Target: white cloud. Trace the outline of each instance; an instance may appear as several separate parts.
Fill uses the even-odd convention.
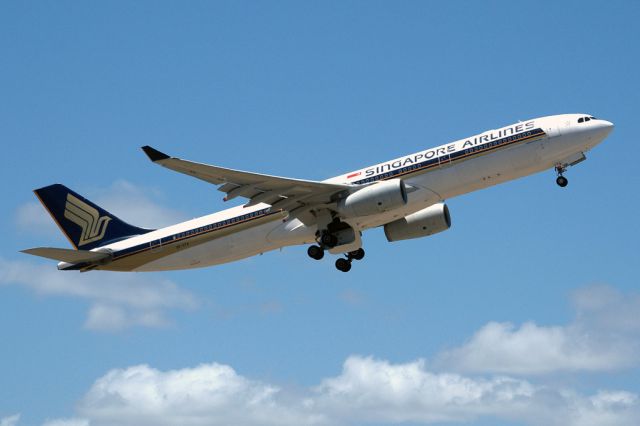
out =
[[[158,228],[168,226],[183,221],[187,219],[184,213],[179,211],[162,206],[156,200],[161,198],[161,194],[156,190],[150,188],[137,186],[125,180],[116,180],[108,189],[99,191],[96,197],[95,202],[106,209],[132,225],[153,228]]]
[[[400,423],[405,422],[417,422],[428,423],[450,421],[467,421],[485,414],[497,416],[506,414],[524,402],[530,401],[535,392],[534,387],[527,382],[506,377],[498,377],[490,379],[474,379],[454,374],[443,373],[439,374],[427,371],[422,360],[394,365],[386,361],[352,356],[346,360],[341,376],[324,380],[318,388],[315,402],[318,408],[348,419],[356,412],[359,421]]]
[[[54,235],[60,232],[60,231],[51,217],[39,202],[35,201],[31,201],[22,205],[16,210],[15,217],[16,224],[19,228],[35,234]]]
[[[413,422],[422,424],[448,422],[467,422],[485,418],[491,418],[533,425],[632,425],[640,423],[640,406],[637,395],[623,391],[599,391],[595,396],[586,396],[569,389],[537,385],[525,380],[502,376],[487,378],[477,378],[448,373],[437,373],[426,370],[424,361],[420,360],[403,364],[392,364],[387,361],[352,356],[345,362],[342,373],[338,377],[326,379],[316,389],[317,394],[313,401],[315,408],[346,423],[394,423]]]
[[[90,422],[86,419],[76,418],[70,418],[66,419],[57,419],[46,421],[42,426],[89,426]]]
[[[640,293],[634,292],[622,293],[613,287],[605,285],[596,285],[578,289],[572,296],[572,301],[577,310],[576,322],[584,327],[617,335],[640,334],[640,316],[636,313],[640,312]]]
[[[133,326],[159,327],[171,323],[166,317],[166,311],[172,309],[192,309],[197,307],[196,299],[189,293],[181,289],[171,281],[151,274],[119,273],[96,271],[83,274],[72,272],[60,272],[50,265],[24,261],[11,261],[0,258],[0,284],[11,284],[25,286],[40,295],[54,295],[75,297],[85,299],[92,303],[85,326],[91,330],[114,331]]]
[[[17,425],[20,419],[21,415],[19,414],[16,414],[2,418],[0,418],[0,426],[13,426]]]
[[[490,322],[475,333],[471,339],[461,347],[440,354],[440,362],[461,371],[521,374],[540,374],[554,372],[560,370],[607,370],[619,368],[630,361],[628,351],[614,346],[608,347],[600,344],[598,340],[576,327],[548,326],[538,326],[534,323],[528,322],[517,328],[512,323],[502,323]]]
[[[576,319],[567,325],[541,326],[528,322],[518,327],[505,323],[489,322],[461,347],[442,353],[430,370],[422,359],[401,363],[361,356],[348,356],[339,375],[321,379],[318,385],[306,388],[287,387],[243,376],[227,365],[211,363],[188,368],[164,371],[144,365],[112,370],[96,380],[77,405],[76,418],[49,420],[45,426],[105,425],[278,425],[397,424],[407,423],[422,424],[470,422],[493,419],[518,424],[560,426],[640,425],[640,397],[637,393],[616,389],[600,389],[590,393],[567,387],[554,379],[552,384],[525,379],[522,375],[566,371],[601,371],[635,364],[638,325],[637,312],[639,299],[636,294],[625,294],[603,286],[580,289],[572,298],[576,311]],[[102,329],[119,329],[130,325],[159,326],[165,323],[164,312],[168,309],[188,309],[196,305],[190,295],[182,292],[171,283],[138,282],[135,274],[109,274],[122,280],[99,285],[57,278],[65,275],[32,264],[28,265],[0,260],[0,283],[20,283],[42,294],[61,294],[82,297],[92,301],[87,326]],[[8,418],[8,425],[14,426],[19,419]],[[139,286],[131,298],[128,290]]]
[[[621,391],[606,391],[602,390],[590,397],[582,397],[570,391],[565,391],[563,396],[567,403],[567,410],[568,414],[566,416],[572,425],[587,426],[614,425],[619,426],[630,426],[640,424],[640,404],[638,404],[638,396],[629,392]],[[556,424],[561,424],[557,420]]]
[[[112,331],[116,331],[133,326],[159,327],[163,327],[170,324],[162,311],[155,309],[127,309],[120,306],[100,303],[95,303],[89,310],[87,319],[85,323],[85,327],[93,330]]]
[[[94,426],[111,425],[288,425],[360,424],[377,423],[396,424],[408,422],[423,424],[450,422],[470,422],[486,418],[532,425],[594,426],[599,425],[640,425],[640,403],[636,394],[624,391],[601,390],[593,395],[583,395],[573,390],[532,384],[525,380],[501,376],[482,378],[428,371],[423,360],[397,364],[369,357],[351,356],[344,363],[342,372],[337,376],[323,379],[318,386],[305,389],[286,389],[280,386],[244,377],[229,366],[216,363],[202,364],[192,368],[163,371],[144,365],[112,370],[97,380],[78,404],[78,419]]]
[[[142,365],[113,370],[96,381],[80,403],[79,410],[82,415],[90,420],[92,425],[142,425],[146,424],[161,425],[269,425],[296,425],[317,423],[312,415],[306,415],[299,401],[281,401],[282,392],[279,387],[248,379],[239,375],[229,366],[213,363],[185,369],[164,372]]]
[[[510,323],[491,322],[482,327],[464,345],[441,353],[437,360],[442,367],[466,372],[522,374],[545,374],[560,371],[603,371],[620,369],[639,364],[638,352],[640,340],[640,296],[636,294],[623,294],[608,286],[594,286],[581,289],[575,293],[572,299],[576,310],[575,320],[571,324],[560,326],[541,326],[529,321],[517,327]]]

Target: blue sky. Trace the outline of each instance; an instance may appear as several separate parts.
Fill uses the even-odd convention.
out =
[[[640,424],[640,292],[638,288],[638,184],[634,132],[640,96],[639,4],[635,2],[329,2],[191,2],[3,2],[0,6],[0,137],[4,151],[0,163],[3,184],[0,256],[0,425],[183,424],[187,414],[193,424],[585,424]],[[156,274],[62,273],[51,263],[17,253],[28,246],[68,246],[30,192],[53,182],[63,183],[138,226],[161,226],[228,207],[215,187],[150,164],[138,147],[149,144],[178,157],[245,170],[309,179],[322,179],[527,118],[575,111],[593,114],[616,123],[615,132],[582,163],[568,172],[569,187],[558,189],[551,171],[450,200],[452,229],[429,238],[389,244],[379,229],[364,234],[367,257],[345,275],[334,270],[333,261],[311,262],[302,246],[212,268]]]

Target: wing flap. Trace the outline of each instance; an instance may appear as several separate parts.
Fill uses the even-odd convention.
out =
[[[90,262],[97,262],[110,257],[110,253],[99,252],[95,252],[84,250],[77,250],[60,248],[42,247],[37,248],[27,249],[21,251],[21,252],[32,255],[43,257],[50,259],[71,263]]]

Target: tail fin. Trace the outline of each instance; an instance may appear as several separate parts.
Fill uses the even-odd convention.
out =
[[[55,184],[33,191],[75,248],[89,250],[125,238],[150,232],[151,230],[129,225],[95,204],[61,184]]]

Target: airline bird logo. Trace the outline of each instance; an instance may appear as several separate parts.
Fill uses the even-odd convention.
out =
[[[82,246],[89,243],[100,240],[104,237],[109,221],[111,221],[111,217],[107,216],[100,217],[98,210],[92,207],[86,203],[69,193],[67,196],[64,214],[65,218],[81,227],[82,231],[77,245]]]

